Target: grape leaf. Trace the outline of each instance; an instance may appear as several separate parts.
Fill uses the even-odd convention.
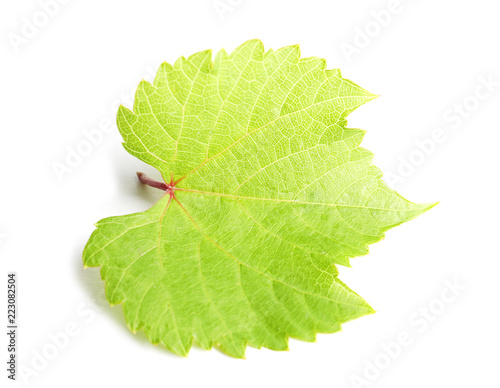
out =
[[[301,58],[298,45],[265,52],[259,39],[244,43],[229,55],[223,50],[217,53],[213,62],[210,49],[178,60],[173,64],[161,64],[153,84],[144,81],[138,86],[133,111],[121,106],[117,116],[117,123],[128,152],[159,170],[164,180],[165,195],[148,211],[100,220],[83,253],[84,266],[100,266],[108,300],[113,305],[121,303],[128,326],[134,332],[142,328],[152,343],[160,343],[177,354],[187,355],[194,341],[205,350],[215,346],[233,357],[244,357],[246,345],[277,350],[287,350],[289,337],[314,342],[317,333],[329,333],[339,331],[342,323],[373,312],[369,305],[339,279],[336,264],[348,266],[350,258],[368,253],[368,245],[380,240],[388,229],[416,217],[435,204],[412,204],[385,185],[377,168],[372,165],[372,153],[359,147],[365,131],[346,128],[346,116],[359,106],[376,97],[342,77],[339,70],[326,70],[326,61],[318,58]]]

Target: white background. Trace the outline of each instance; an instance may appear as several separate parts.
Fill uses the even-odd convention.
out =
[[[139,386],[152,387],[274,387],[498,387],[499,311],[499,166],[497,153],[500,139],[500,28],[498,3],[492,0],[401,0],[395,8],[387,1],[307,1],[221,0],[219,12],[211,1],[126,0],[69,0],[45,18],[39,1],[3,1],[0,7],[1,42],[0,81],[0,164],[1,168],[0,227],[1,281],[6,283],[7,271],[17,271],[19,281],[19,382],[35,387]],[[204,351],[194,348],[186,359],[150,344],[141,332],[134,336],[125,325],[120,306],[108,307],[98,269],[82,269],[81,253],[95,222],[104,217],[146,210],[162,193],[139,185],[134,172],[142,171],[158,177],[153,169],[124,152],[114,121],[118,102],[131,107],[130,97],[135,86],[162,62],[209,48],[231,50],[250,38],[260,38],[268,49],[300,43],[303,56],[325,57],[330,68],[341,68],[344,76],[381,97],[352,113],[348,125],[368,130],[363,145],[375,153],[375,164],[397,179],[390,184],[413,202],[442,202],[426,214],[387,233],[386,240],[372,246],[370,255],[352,260],[353,268],[341,268],[341,278],[375,308],[378,313],[345,324],[342,333],[319,335],[316,344],[291,340],[289,352],[248,349],[246,360],[231,359],[216,350]],[[106,119],[114,123],[92,150],[58,178],[53,164],[65,164],[68,153],[85,143],[85,133],[97,129]],[[407,332],[411,341],[389,360],[383,346],[398,340],[400,332]],[[41,27],[20,43],[14,44],[33,17]],[[441,143],[429,146],[435,128],[442,128]],[[450,292],[446,282],[458,282],[466,288]],[[424,156],[415,141],[424,142],[432,152]],[[489,94],[479,79],[496,81]],[[0,350],[1,366],[7,356],[4,338]],[[0,375],[2,388],[7,379],[4,366]],[[366,364],[377,363],[381,368],[367,370]],[[422,309],[431,307],[431,315],[424,318]],[[73,335],[63,341],[65,329]],[[370,32],[363,42],[360,31]],[[346,54],[346,46],[357,53]]]

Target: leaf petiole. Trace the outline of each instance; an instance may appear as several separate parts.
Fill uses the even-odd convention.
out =
[[[172,182],[169,184],[162,182],[157,181],[149,177],[145,174],[141,172],[137,172],[137,174],[139,181],[143,184],[156,188],[166,191],[172,191],[176,185]]]

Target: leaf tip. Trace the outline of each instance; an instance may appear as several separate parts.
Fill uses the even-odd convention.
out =
[[[367,305],[367,311],[366,315],[376,314],[374,313],[378,312],[369,305]]]
[[[436,206],[441,202],[438,201],[436,202],[430,203],[426,203],[421,205],[421,213],[424,213]]]

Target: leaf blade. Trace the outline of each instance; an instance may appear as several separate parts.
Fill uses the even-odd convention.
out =
[[[368,245],[383,238],[385,231],[417,216],[434,205],[414,205],[386,186],[378,169],[371,164],[373,155],[359,146],[365,131],[346,128],[346,117],[353,110],[376,96],[343,78],[338,70],[326,70],[326,61],[316,58],[301,58],[298,45],[264,53],[262,42],[255,40],[244,43],[229,55],[224,50],[216,54],[214,64],[209,50],[178,60],[174,65],[162,64],[153,84],[140,82],[132,111],[120,106],[116,120],[128,152],[158,169],[167,182],[173,175],[177,186],[146,212],[105,219],[99,222],[83,253],[84,266],[101,266],[101,275],[106,285],[106,296],[111,304],[122,303],[127,323],[133,332],[143,329],[152,343],[161,343],[176,354],[187,355],[194,341],[207,350],[215,345],[231,356],[243,358],[247,344],[278,350],[288,349],[288,336],[313,342],[317,332],[338,332],[343,322],[374,312],[366,302],[339,279],[335,264],[349,265],[350,258],[368,253]]]

